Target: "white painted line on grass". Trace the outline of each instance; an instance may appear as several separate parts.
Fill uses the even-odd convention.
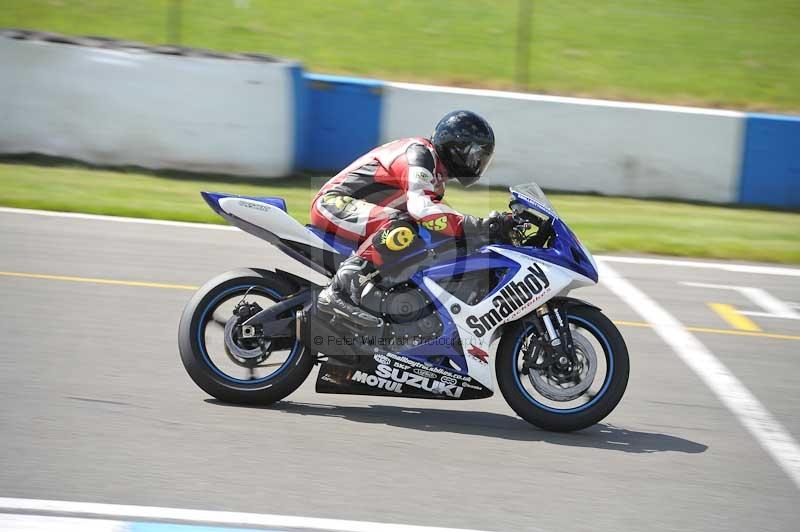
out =
[[[611,262],[633,264],[652,265],[656,265],[676,267],[685,267],[707,269],[714,269],[740,273],[749,273],[767,275],[796,276],[800,277],[800,269],[783,267],[777,267],[746,264],[711,262],[705,262],[686,260],[681,260],[641,257],[611,256],[595,256],[603,262]]]
[[[788,475],[796,486],[800,489],[800,447],[780,423],[726,366],[672,315],[606,264],[602,264],[600,274],[603,284],[624,301],[646,321],[652,324],[655,331],[700,378],[734,414],[745,427]]]
[[[132,521],[155,521],[169,523],[221,525],[240,527],[272,527],[295,528],[336,532],[373,532],[377,530],[384,532],[479,532],[472,530],[408,525],[281,515],[198,510],[79,502],[10,498],[0,498],[0,513],[24,513],[70,517],[95,518]]]

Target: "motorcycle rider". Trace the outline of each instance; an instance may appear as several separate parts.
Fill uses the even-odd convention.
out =
[[[430,138],[414,137],[401,139],[379,146],[359,158],[327,182],[314,197],[311,209],[311,222],[318,228],[361,244],[354,255],[342,262],[331,282],[318,296],[317,310],[336,316],[341,316],[357,327],[380,326],[380,319],[358,308],[364,286],[375,277],[387,258],[397,259],[419,244],[416,223],[434,234],[466,241],[467,245],[474,246],[494,241],[507,232],[512,222],[508,216],[496,214],[483,219],[460,214],[442,202],[446,180],[456,179],[466,187],[478,181],[492,159],[495,142],[493,130],[486,120],[471,111],[460,110],[448,113],[438,122]]]

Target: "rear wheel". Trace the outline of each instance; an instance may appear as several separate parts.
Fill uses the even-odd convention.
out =
[[[524,360],[537,361],[542,353],[534,340],[536,331],[530,323],[518,322],[505,331],[499,345],[496,363],[496,374],[500,390],[507,402],[520,417],[543,429],[562,432],[583,429],[601,421],[617,406],[626,389],[629,372],[629,359],[626,345],[621,335],[613,323],[598,310],[590,307],[576,306],[566,311],[575,347],[575,357],[567,372],[554,365],[544,369],[525,368]]]
[[[286,397],[302,384],[314,366],[314,356],[296,338],[244,339],[234,332],[237,320],[234,310],[243,300],[264,309],[282,300],[298,289],[293,283],[271,272],[251,269],[243,269],[225,273],[206,283],[191,299],[184,310],[179,327],[179,345],[182,362],[193,381],[207,393],[222,401],[246,404],[270,404]]]

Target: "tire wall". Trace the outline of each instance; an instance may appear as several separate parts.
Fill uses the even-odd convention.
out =
[[[289,62],[171,55],[146,49],[106,48],[0,37],[0,92],[2,99],[0,110],[0,154],[34,153],[75,159],[99,165],[133,165],[154,169],[169,168],[193,171],[268,176],[285,176],[293,171],[295,146],[294,73],[299,67]]]
[[[410,135],[415,131],[429,131],[438,117],[454,109],[470,109],[484,116],[494,128],[497,145],[495,158],[487,171],[488,183],[499,185],[512,185],[535,181],[546,189],[599,193],[640,197],[666,197],[727,203],[735,200],[741,138],[744,123],[740,113],[725,111],[701,111],[684,108],[471,90],[434,88],[404,84],[391,84],[385,88],[383,140]]]

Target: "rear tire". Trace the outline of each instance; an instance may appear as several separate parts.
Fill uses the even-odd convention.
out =
[[[520,374],[518,367],[519,355],[523,340],[532,332],[532,325],[521,322],[514,323],[504,332],[498,348],[496,363],[496,375],[499,389],[509,405],[519,416],[534,425],[546,430],[560,432],[568,432],[586,428],[599,422],[612,412],[621,399],[626,389],[629,373],[629,356],[624,340],[615,325],[597,309],[586,306],[578,306],[567,309],[568,319],[571,324],[579,323],[594,335],[603,349],[608,371],[603,381],[601,391],[589,402],[584,405],[562,411],[539,402],[525,390],[521,379],[528,377]]]
[[[191,379],[208,394],[222,401],[233,403],[265,405],[281,400],[293,392],[305,381],[315,362],[315,356],[297,340],[285,363],[274,373],[251,384],[228,376],[217,368],[207,353],[203,334],[209,318],[207,314],[221,298],[233,295],[243,294],[249,289],[279,301],[292,294],[299,288],[293,282],[268,271],[252,269],[241,269],[224,273],[209,281],[195,293],[184,309],[179,326],[179,348],[182,362]]]

